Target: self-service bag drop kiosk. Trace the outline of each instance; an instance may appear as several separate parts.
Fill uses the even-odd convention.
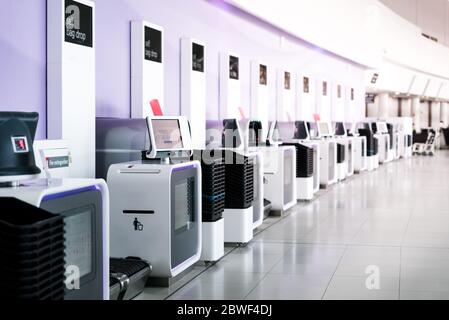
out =
[[[233,129],[233,131],[241,135],[242,139],[243,155],[249,158],[253,166],[253,229],[256,229],[262,225],[264,217],[264,212],[265,208],[264,203],[264,190],[263,186],[264,182],[264,157],[262,152],[257,148],[250,148],[249,143],[250,121],[245,119],[240,121],[240,123],[234,119],[224,120],[224,127],[229,127],[229,124]],[[224,140],[222,141],[224,147],[227,143],[226,132],[223,136]],[[234,127],[235,123],[238,125]]]
[[[264,217],[263,172],[263,157],[261,151],[253,152],[245,150],[245,145],[248,146],[248,142],[245,142],[245,136],[241,129],[239,122],[235,119],[226,119],[221,122],[209,121],[207,127],[207,149],[215,149],[224,153],[225,165],[225,208],[223,212],[224,224],[224,239],[225,243],[246,244],[252,240],[254,229],[261,225]]]
[[[40,174],[40,169],[36,167],[33,149],[33,142],[38,120],[38,113],[1,112],[0,117],[0,148],[1,152],[0,163],[0,198],[15,198],[57,216],[63,217],[64,226],[63,231],[65,262],[63,266],[65,271],[65,277],[64,300],[100,300],[109,298],[109,195],[107,186],[103,180],[75,179],[32,179]],[[16,254],[22,258],[27,257],[31,258],[35,254],[37,258],[45,256],[49,249],[44,247],[45,241],[41,240],[44,233],[27,238],[32,242],[24,246],[16,244],[16,248],[21,248]],[[32,276],[36,279],[41,279],[45,276],[47,259],[40,261],[34,260],[32,266],[23,271],[17,279],[22,284],[30,280]],[[33,248],[38,251],[32,253],[28,252],[26,248]],[[10,214],[2,210],[0,217]],[[7,235],[0,232],[0,239]],[[31,214],[31,212],[23,212],[24,218],[27,214]],[[22,211],[17,210],[16,214],[20,215]]]
[[[408,158],[412,155],[413,143],[413,119],[410,117],[391,117],[387,119],[387,126],[389,133],[392,131],[394,139],[394,143],[396,143],[396,146],[393,146],[393,150],[395,150],[396,154],[396,159],[403,158]]]
[[[381,164],[390,162],[393,158],[392,156],[391,139],[390,135],[388,131],[387,124],[384,122],[373,122],[371,125],[374,133],[378,140],[379,152],[379,163]]]
[[[349,131],[348,135],[352,137],[354,142],[353,148],[354,150],[354,162],[353,160],[354,168],[354,173],[360,173],[363,171],[367,170],[367,138],[361,135],[357,131],[355,122],[353,123]]]
[[[401,158],[409,158],[412,156],[413,150],[413,136],[412,134],[408,134],[405,130],[405,125],[400,124],[399,127],[401,129],[399,129],[403,136],[403,139],[400,145],[399,150]]]
[[[390,144],[391,154],[392,160],[398,160],[400,157],[400,147],[401,141],[405,141],[404,140],[400,132],[399,133],[398,124],[388,123],[386,124],[388,132],[390,136],[391,146]]]
[[[255,120],[257,121],[249,121],[248,140],[248,147],[249,151],[254,150],[258,150],[262,146],[266,146],[265,142],[262,141],[264,133],[262,121]],[[271,201],[266,198],[270,198],[270,196],[267,197],[267,192],[270,192],[265,188],[267,181],[264,176],[263,180],[264,186],[263,190],[264,192],[264,216],[263,218],[264,220],[269,217],[272,212],[273,206]],[[264,162],[264,175],[267,174],[266,170],[269,163],[265,163],[265,157],[272,155],[270,154],[267,155],[263,154]]]
[[[250,121],[249,140],[249,150],[261,151],[263,153],[264,165],[264,186],[263,184],[264,197],[271,205],[271,211],[281,214],[291,208],[297,203],[296,196],[297,189],[295,181],[296,173],[295,175],[297,162],[296,155],[296,149],[292,146],[280,146],[280,143],[268,143],[262,133],[262,123],[258,121]]]
[[[386,149],[386,162],[390,162],[394,160],[395,158],[395,152],[396,152],[395,148],[396,142],[395,140],[396,136],[391,125],[386,122],[382,121],[384,122],[378,122],[377,125],[378,128],[381,128],[382,133],[388,136],[389,143],[388,145],[388,149]]]
[[[176,158],[190,158],[192,151],[188,121],[183,117],[148,117],[146,122],[149,136],[149,150],[142,152],[143,160],[111,165],[108,171],[108,181],[111,197],[111,256],[118,257],[134,256],[151,262],[153,268],[151,278],[160,278],[166,286],[169,279],[178,275],[200,260],[202,239],[201,220],[201,164],[197,161],[175,161]]]
[[[355,143],[355,139],[347,134],[346,127],[343,122],[336,122],[335,127],[335,136],[338,141],[343,143],[345,160],[343,165],[339,165],[339,176],[340,180],[342,180],[353,175],[355,170],[354,169],[355,151],[354,147]]]
[[[367,163],[366,167],[368,171],[373,171],[379,167],[379,141],[377,137],[373,132],[369,123],[360,123],[357,130],[360,136],[366,138],[367,159]]]
[[[335,129],[331,127],[332,137],[334,139],[337,144],[337,179],[338,181],[342,181],[346,179],[347,170],[348,156],[348,147],[347,140],[343,138],[345,137],[343,136],[337,136],[334,130]]]
[[[225,188],[225,184],[226,180],[224,152],[219,150],[210,149],[204,150],[194,150],[193,155],[191,159],[200,161],[202,170],[202,241],[201,260],[207,263],[217,261],[224,256],[224,222],[223,213],[225,206],[225,199],[226,195]]]
[[[333,136],[331,127],[330,123],[324,122],[317,122],[317,129],[318,133],[317,138],[320,143],[320,182],[321,186],[325,188],[333,184],[337,183],[338,179],[338,155],[337,142],[331,137]]]
[[[307,126],[304,121],[299,121],[295,122],[275,122],[270,129],[270,135],[269,140],[274,142],[282,143],[283,146],[287,146],[294,147],[296,151],[296,170],[295,174],[297,191],[296,198],[301,201],[313,200],[314,195],[319,189],[319,145],[309,140],[309,135]]]
[[[407,158],[407,149],[409,141],[411,146],[411,136],[409,139],[409,135],[407,135],[404,131],[402,123],[397,125],[398,133],[398,137],[399,135],[398,142],[398,148],[399,158]]]
[[[311,128],[313,123],[309,122],[302,122],[300,121],[295,125],[300,128],[304,127],[306,139],[302,140],[303,143],[313,149],[313,157],[314,161],[313,165],[314,177],[314,195],[320,190],[320,143],[312,139]]]

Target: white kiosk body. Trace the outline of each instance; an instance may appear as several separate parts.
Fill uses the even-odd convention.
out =
[[[304,172],[308,173],[313,170],[313,163],[302,163],[310,158],[312,162],[314,157],[308,157],[307,151],[313,152],[314,150],[302,144],[302,140],[298,139],[297,130],[295,127],[300,122],[283,122],[279,121],[271,123],[270,127],[268,140],[271,145],[278,145],[282,144],[282,148],[292,148],[295,155],[295,160],[293,176],[295,183],[294,204],[298,200],[311,200],[313,197],[313,174],[303,174]]]
[[[335,126],[335,135],[336,139],[339,143],[343,143],[345,148],[344,154],[345,160],[343,163],[339,164],[339,180],[343,180],[347,177],[353,176],[354,172],[355,148],[354,150],[355,143],[355,139],[347,134],[346,127],[343,122],[337,122]]]
[[[291,147],[280,146],[280,143],[271,141],[268,145],[265,141],[266,136],[261,129],[264,125],[259,121],[251,121],[249,133],[249,151],[258,151],[262,152],[264,166],[263,171],[264,176],[263,181],[263,197],[271,203],[271,209],[275,214],[282,213],[292,207],[296,204],[296,184],[294,184],[296,168],[296,152],[295,148]],[[272,124],[270,124],[268,139],[272,131]]]
[[[378,138],[379,144],[379,163],[382,164],[390,162],[393,160],[393,157],[391,145],[392,142],[388,133],[388,129],[386,123],[387,122],[377,122],[376,125],[377,128],[377,132],[375,136]]]
[[[337,142],[332,138],[332,131],[330,123],[324,122],[317,122],[318,136],[320,144],[320,185],[325,188],[329,186],[338,182],[337,152]]]
[[[264,197],[271,202],[273,211],[282,212],[286,211],[293,207],[296,203],[296,193],[297,187],[295,182],[296,176],[296,151],[294,147],[286,147],[281,146],[277,147],[271,147],[261,148],[264,159]]]
[[[354,139],[354,169],[355,173],[360,173],[366,170],[367,170],[367,146],[366,137],[359,136],[355,136]]]
[[[153,268],[151,277],[165,279],[177,276],[197,262],[201,258],[202,238],[202,219],[201,166],[198,161],[189,161],[174,163],[169,160],[186,154],[190,156],[192,152],[189,127],[187,119],[183,117],[148,117],[147,122],[150,141],[150,149],[146,154],[147,160],[111,165],[109,169],[107,178],[111,196],[111,255],[119,257],[134,256],[150,261]]]

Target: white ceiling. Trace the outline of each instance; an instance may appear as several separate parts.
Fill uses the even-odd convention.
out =
[[[379,0],[384,4],[405,19],[422,29],[423,32],[438,39],[440,43],[449,46],[449,1],[445,0]]]

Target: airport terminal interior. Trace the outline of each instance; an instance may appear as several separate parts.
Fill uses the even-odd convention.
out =
[[[16,300],[243,300],[256,301],[317,300],[449,300],[449,165],[449,2],[445,0],[188,0],[0,0],[0,234],[1,274],[7,274],[0,291],[0,298]]]

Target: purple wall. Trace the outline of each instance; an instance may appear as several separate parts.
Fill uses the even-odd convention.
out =
[[[294,72],[303,71],[318,77],[325,76],[331,81],[336,80],[355,87],[362,85],[363,73],[362,69],[332,55],[326,53],[299,40],[290,38],[279,31],[217,1],[195,0],[93,0],[96,4],[97,78],[97,116],[130,117],[130,21],[142,19],[163,26],[165,30],[165,109],[167,114],[178,114],[180,109],[180,38],[185,37],[192,37],[205,42],[207,46],[206,62],[207,66],[208,114],[211,119],[218,117],[219,85],[219,52],[227,50],[241,55],[241,70],[243,86],[243,106],[249,116],[250,94],[250,60],[255,59],[261,60],[269,66],[270,103],[274,106],[276,102],[275,81],[276,77],[274,67],[282,66],[290,69]],[[0,13],[0,110],[23,110],[40,112],[41,118],[37,138],[45,138],[46,122],[46,0],[2,0],[2,9]],[[281,35],[286,37],[282,48],[280,39]],[[362,103],[364,96],[360,95],[360,108],[364,108]]]
[[[294,72],[302,70],[309,71],[314,75],[326,74],[330,79],[337,78],[341,81],[360,83],[363,75],[362,69],[356,66],[348,73],[348,62],[313,47],[297,39],[292,39],[278,30],[218,1],[192,0],[185,1],[175,0],[94,0],[96,4],[97,18],[97,116],[107,116],[130,117],[130,20],[143,20],[163,26],[165,30],[165,108],[166,114],[179,114],[180,106],[180,38],[191,37],[205,42],[207,47],[206,63],[208,68],[207,72],[208,112],[209,118],[214,119],[218,117],[219,88],[219,51],[232,51],[241,56],[241,70],[243,86],[243,106],[249,116],[250,96],[250,61],[254,59],[263,60],[269,67],[270,105],[276,105],[276,73],[274,67],[284,66],[290,68]],[[280,35],[286,36],[284,48],[280,47]],[[274,108],[271,117],[275,117]]]
[[[40,139],[46,138],[46,0],[2,0],[0,14],[0,111],[36,111],[40,113],[39,125],[36,137]]]

